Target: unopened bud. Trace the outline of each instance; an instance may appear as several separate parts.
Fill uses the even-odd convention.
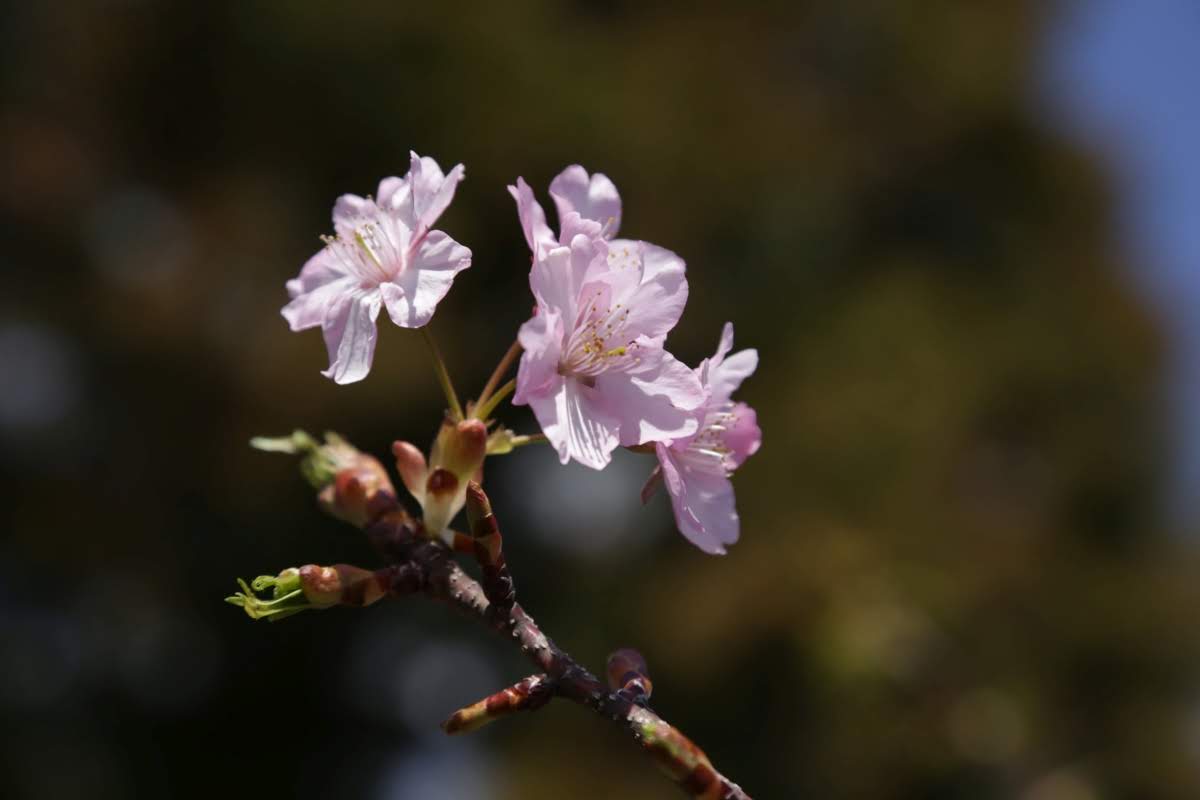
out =
[[[487,452],[488,433],[485,423],[475,418],[455,423],[448,421],[444,422],[433,445],[430,460],[430,468],[444,468],[455,474],[463,484],[474,478],[481,467]]]
[[[386,587],[376,573],[352,565],[339,564],[332,566],[307,565],[284,570],[276,576],[257,576],[249,586],[239,578],[238,583],[242,591],[225,599],[229,603],[242,607],[252,619],[268,619],[275,621],[307,609],[323,609],[338,605],[367,606],[379,600],[386,592]],[[270,590],[270,599],[262,599],[258,594]]]
[[[622,648],[612,653],[608,658],[606,671],[609,686],[623,695],[632,702],[643,704],[650,698],[652,691],[652,683],[648,675],[648,669],[644,658],[637,650],[630,648]]]
[[[296,430],[288,437],[255,437],[250,440],[251,447],[267,452],[276,452],[302,456],[300,466],[303,477],[316,489],[322,489],[332,483],[339,472],[346,469],[358,467],[365,457],[352,445],[336,433],[326,432],[323,445],[303,430]],[[386,473],[382,473],[386,481]]]
[[[488,433],[485,423],[475,418],[458,422],[446,420],[440,429],[433,447],[421,490],[412,492],[423,506],[425,531],[430,535],[445,537],[448,533],[447,526],[464,506],[467,482],[480,479],[483,462],[487,454]],[[418,460],[403,447],[403,456],[411,470]],[[394,449],[399,464],[402,453]]]
[[[510,429],[501,427],[496,430],[488,437],[486,451],[488,455],[502,455],[510,453],[515,447],[515,442],[516,434]]]
[[[392,444],[392,451],[396,461],[397,470],[405,487],[418,502],[423,504],[425,489],[425,484],[428,468],[424,454],[415,446],[409,442],[397,441]]]

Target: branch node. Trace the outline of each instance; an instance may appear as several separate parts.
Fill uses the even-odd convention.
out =
[[[652,693],[652,682],[649,677],[646,662],[640,652],[632,648],[622,648],[612,653],[608,658],[606,670],[609,686],[625,699],[640,706],[645,706]]]

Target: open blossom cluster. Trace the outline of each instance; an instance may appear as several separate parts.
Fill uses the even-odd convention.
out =
[[[715,354],[693,370],[666,350],[666,337],[679,321],[689,294],[684,261],[674,252],[648,242],[617,238],[622,218],[621,198],[609,178],[571,165],[550,182],[549,192],[557,211],[557,232],[548,225],[544,210],[523,178],[509,187],[531,255],[530,286],[534,300],[534,315],[519,328],[520,360],[512,403],[529,407],[563,464],[572,460],[597,470],[607,466],[617,446],[655,452],[658,461],[643,496],[662,484],[670,496],[679,531],[705,552],[720,553],[738,538],[739,526],[730,476],[762,443],[754,410],[731,396],[758,365],[754,349],[732,353],[733,325],[726,323]],[[343,195],[333,207],[334,233],[287,286],[292,301],[282,311],[293,330],[321,327],[331,362],[324,374],[341,384],[363,379],[370,369],[376,338],[376,321],[382,307],[397,326],[416,329],[427,324],[458,273],[471,265],[471,251],[433,227],[465,174],[461,165],[444,174],[435,161],[412,154],[408,175],[383,179],[374,198]]]

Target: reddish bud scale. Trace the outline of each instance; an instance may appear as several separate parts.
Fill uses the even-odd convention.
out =
[[[450,546],[455,552],[474,556],[476,552],[475,545],[475,539],[471,536],[454,530],[451,537]]]
[[[382,598],[389,591],[389,583],[386,576],[348,564],[337,564],[329,567],[310,564],[298,568],[298,576],[305,599],[315,607],[321,608],[336,605],[344,605],[360,607],[370,605]]]
[[[652,692],[652,683],[648,675],[648,669],[644,658],[637,650],[630,648],[622,648],[611,654],[608,659],[606,672],[609,686],[631,702],[641,705],[648,701]]]
[[[477,482],[469,482],[466,491],[466,505],[474,543],[474,554],[481,567],[485,592],[494,609],[491,613],[497,615],[507,614],[515,602],[515,587],[502,550],[502,539],[497,520],[493,513],[487,496]]]
[[[430,473],[425,486],[426,492],[436,498],[453,495],[459,486],[458,478],[449,469],[437,468]]]

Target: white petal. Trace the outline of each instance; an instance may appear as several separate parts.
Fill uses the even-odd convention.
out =
[[[577,380],[560,378],[552,384],[550,392],[529,397],[529,403],[548,440],[557,450],[562,464],[572,460],[597,470],[604,468],[611,459],[611,453],[617,447],[616,421],[604,411],[603,405],[595,390],[582,385]]]
[[[581,217],[595,221],[601,225],[607,238],[612,238],[620,227],[621,201],[616,187],[608,177],[600,173],[590,176],[582,166],[573,165],[568,167],[551,181],[550,192],[556,204],[560,222],[571,212],[577,212]]]
[[[363,219],[378,215],[379,210],[374,201],[352,194],[343,194],[336,200],[332,215],[335,231],[342,236],[351,236],[356,226],[360,225]]]
[[[287,282],[287,290],[292,300],[281,312],[294,332],[320,325],[324,319],[328,308],[338,295],[352,290],[358,282],[340,269],[340,263],[328,248],[324,248],[307,261],[298,277]]]
[[[341,296],[353,292],[358,283],[355,279],[343,276],[335,281],[298,296],[285,306],[281,312],[292,331],[300,331],[322,325],[332,307]]]
[[[726,553],[725,546],[736,542],[739,537],[739,521],[734,504],[732,484],[724,477],[690,473],[676,460],[672,449],[660,444],[656,448],[679,531],[692,543],[706,553],[717,555]]]
[[[321,373],[340,384],[350,383],[363,379],[370,371],[377,334],[375,322],[381,307],[381,297],[378,289],[369,289],[341,295],[332,306],[323,324],[323,331],[331,363],[329,369]]]
[[[464,168],[462,164],[456,165],[448,174],[444,174],[435,160],[428,157],[420,157],[415,153],[410,153],[411,164],[408,180],[412,197],[412,211],[411,228],[424,230],[430,228],[452,201],[457,186],[464,176]]]
[[[596,377],[596,390],[604,396],[607,407],[618,421],[621,445],[628,446],[688,437],[699,429],[697,409],[703,401],[704,394],[693,371],[666,353],[659,369],[636,375],[613,371]]]
[[[727,357],[720,363],[714,366],[710,364],[708,368],[708,386],[714,403],[722,403],[728,401],[744,380],[757,370],[758,356],[756,349],[746,349]]]
[[[668,250],[640,242],[643,268],[641,283],[631,296],[625,300],[630,311],[630,315],[626,322],[626,329],[634,336],[640,335],[652,338],[663,338],[678,323],[688,299],[689,289],[682,260]]]
[[[536,315],[522,325],[518,333],[518,340],[523,350],[518,369],[516,389],[513,398],[513,403],[519,405],[529,404],[531,397],[549,394],[553,385],[563,379],[556,373],[561,352],[562,332],[561,316],[549,307],[541,306]]]
[[[597,392],[575,380],[567,379],[564,383],[566,390],[560,396],[559,418],[566,429],[569,456],[577,462],[597,470],[602,469],[610,462],[612,451],[618,446],[617,421],[605,411]]]
[[[392,281],[381,285],[384,300],[390,317],[397,326],[408,328],[421,327],[429,322],[438,304],[449,291],[458,272],[469,267],[471,262],[471,251],[440,231],[431,231],[419,244],[410,264]]]
[[[523,178],[518,178],[515,186],[510,185],[507,190],[517,203],[518,214],[527,243],[536,260],[539,256],[540,252],[547,248],[554,246],[558,243],[546,222],[544,211],[533,195],[532,190]]]

